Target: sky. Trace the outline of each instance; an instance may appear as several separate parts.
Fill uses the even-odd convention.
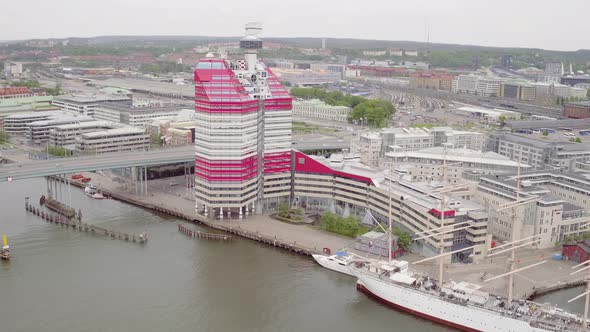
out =
[[[0,4],[0,40],[43,38],[87,37],[106,35],[176,35],[241,36],[246,22],[262,22],[264,27],[262,36],[283,37],[330,37],[393,40],[426,41],[429,32],[431,42],[508,47],[539,48],[570,51],[590,48],[590,19],[586,18],[590,10],[590,0],[565,0],[560,2],[545,0],[343,0],[109,0],[27,0],[12,1],[3,0]]]

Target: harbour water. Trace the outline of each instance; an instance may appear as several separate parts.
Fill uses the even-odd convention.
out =
[[[389,309],[356,291],[353,278],[323,269],[308,258],[241,239],[229,242],[213,242],[189,239],[177,231],[177,220],[112,200],[94,200],[84,195],[81,190],[72,188],[71,195],[65,195],[75,208],[82,210],[85,222],[136,234],[148,229],[149,243],[141,245],[115,240],[46,223],[38,217],[25,213],[24,196],[30,196],[32,202],[37,203],[45,184],[43,178],[0,184],[0,233],[8,233],[13,256],[13,261],[0,264],[0,331],[14,332],[37,331],[51,332],[78,331],[321,331],[453,331],[442,326]],[[576,289],[551,294],[539,300],[563,304]],[[582,300],[568,309],[582,311]]]

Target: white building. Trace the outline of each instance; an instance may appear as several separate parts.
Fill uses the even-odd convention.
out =
[[[340,81],[342,77],[340,73],[331,71],[322,71],[300,70],[285,70],[277,68],[274,72],[279,77],[281,81],[285,81],[289,82],[292,86],[307,85],[319,85],[333,83]]]
[[[139,107],[119,104],[101,104],[96,107],[94,115],[95,119],[114,122],[129,125],[135,127],[143,128],[155,120],[160,119],[172,119],[179,115],[182,111],[182,106],[178,105],[173,105],[161,106],[157,105],[153,106],[152,105]]]
[[[477,81],[476,90],[476,94],[481,96],[490,97],[495,97],[499,96],[500,85],[505,79],[493,78],[479,78]]]
[[[487,175],[517,171],[518,163],[498,154],[494,152],[484,152],[463,148],[432,147],[415,151],[392,151],[385,154],[388,167],[394,166],[395,168],[403,166],[411,177],[412,181],[430,181],[432,180],[441,181],[443,172],[443,164],[446,159],[448,167],[448,173],[447,177],[450,183],[458,183],[464,180],[465,171],[471,174]],[[531,167],[525,164],[521,164],[521,168],[526,169]]]
[[[53,119],[67,115],[72,115],[66,112],[60,111],[45,111],[43,112],[32,112],[17,114],[9,115],[3,118],[4,126],[4,130],[11,135],[18,136],[26,134],[28,124],[33,122],[45,120]]]
[[[140,150],[149,150],[150,146],[150,136],[145,133],[145,130],[137,128],[127,127],[129,128],[119,128],[81,134],[81,135],[75,138],[75,148],[76,154],[99,154],[113,152],[118,152]]]
[[[40,144],[48,141],[50,136],[50,130],[58,126],[68,124],[74,124],[93,121],[91,117],[76,115],[64,115],[51,118],[46,120],[42,120],[33,122],[27,124],[25,134],[28,141],[33,144]]]
[[[88,121],[84,122],[74,123],[56,126],[49,130],[49,144],[53,146],[66,146],[75,144],[75,138],[82,134],[91,132],[100,131],[121,127],[121,125],[112,122],[104,121]]]
[[[456,131],[449,127],[434,127],[430,129],[422,128],[390,128],[384,129],[378,132],[369,132],[354,134],[351,140],[351,153],[359,155],[363,163],[371,166],[375,166],[379,165],[381,160],[387,152],[393,152],[416,151],[442,145],[453,147],[460,147],[478,151],[481,151],[485,142],[485,135],[477,132]]]
[[[491,233],[498,239],[502,241],[509,241],[516,226],[517,238],[523,238],[535,235],[540,236],[539,248],[551,248],[558,242],[563,240],[565,236],[582,234],[584,231],[579,226],[587,221],[587,208],[590,204],[590,179],[587,174],[542,170],[540,171],[528,171],[520,174],[520,199],[539,197],[538,201],[529,203],[516,208],[516,218],[514,219],[511,211],[497,212],[498,206],[515,201],[517,184],[517,175],[514,173],[497,176],[481,178],[478,188],[478,199],[490,210],[489,226]]]
[[[18,77],[22,76],[23,72],[23,70],[22,63],[16,62],[10,62],[8,61],[4,63],[4,73],[7,78],[11,78]]]
[[[363,55],[366,56],[383,56],[387,55],[387,51],[383,50],[379,50],[381,51],[363,51]]]
[[[294,68],[294,64],[293,62],[285,61],[278,61],[276,62],[275,63],[275,68],[291,70],[295,69]]]
[[[310,100],[294,101],[293,104],[293,115],[332,121],[343,122],[348,122],[348,118],[352,110],[350,107],[344,106],[335,106],[329,105],[317,99]]]
[[[453,85],[456,93],[463,93],[476,94],[477,88],[477,83],[479,76],[471,74],[469,75],[458,75],[454,81]]]
[[[60,96],[53,99],[52,104],[53,105],[62,109],[78,113],[82,115],[93,116],[95,110],[99,104],[117,104],[132,105],[132,99],[125,96],[106,95],[98,94],[86,94],[82,95],[76,95]]]

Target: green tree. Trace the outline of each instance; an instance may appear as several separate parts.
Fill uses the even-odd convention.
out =
[[[57,83],[54,88],[46,88],[45,90],[48,95],[57,96],[61,94],[62,94],[61,84]]]
[[[354,217],[350,216],[345,218],[340,216],[337,216],[329,212],[327,212],[321,217],[320,222],[320,228],[327,231],[351,237],[354,237],[365,233],[369,230],[367,227],[360,225],[360,221]]]
[[[65,157],[70,155],[70,153],[64,147],[58,146],[49,146],[47,149],[48,154],[51,155],[61,157]]]
[[[3,144],[8,142],[9,141],[9,137],[10,135],[6,131],[0,130],[0,144]]]
[[[409,248],[413,240],[410,234],[396,227],[392,230],[392,234],[398,237],[398,246],[406,250]]]
[[[152,133],[150,137],[150,139],[152,146],[161,146],[162,144],[162,140],[159,133]]]
[[[391,103],[387,101],[379,100],[367,100],[354,107],[350,117],[351,120],[357,120],[365,121],[369,126],[378,127],[384,127],[388,124],[389,120],[394,113],[395,109]]]
[[[544,136],[548,136],[549,135],[549,131],[547,130],[543,130],[542,135]]]
[[[504,115],[500,115],[499,118],[498,118],[501,124],[505,124],[506,118],[506,116]]]
[[[576,137],[575,140],[576,143],[582,143],[582,141],[580,137]]]
[[[42,87],[41,86],[39,82],[35,80],[21,80],[17,81],[14,81],[10,83],[11,86],[20,87],[25,86],[31,89],[38,88]]]
[[[278,209],[278,215],[283,218],[289,218],[290,216],[290,210],[288,205],[286,204],[279,204]]]

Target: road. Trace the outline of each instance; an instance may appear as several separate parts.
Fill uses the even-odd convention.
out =
[[[181,147],[167,148],[148,151],[114,153],[59,159],[35,161],[7,164],[0,166],[0,182],[45,176],[61,174],[67,174],[141,166],[156,166],[190,162],[194,162],[194,146],[183,146]],[[295,136],[292,147],[300,151],[335,150],[346,149],[350,147],[350,137],[341,138],[314,134]]]

